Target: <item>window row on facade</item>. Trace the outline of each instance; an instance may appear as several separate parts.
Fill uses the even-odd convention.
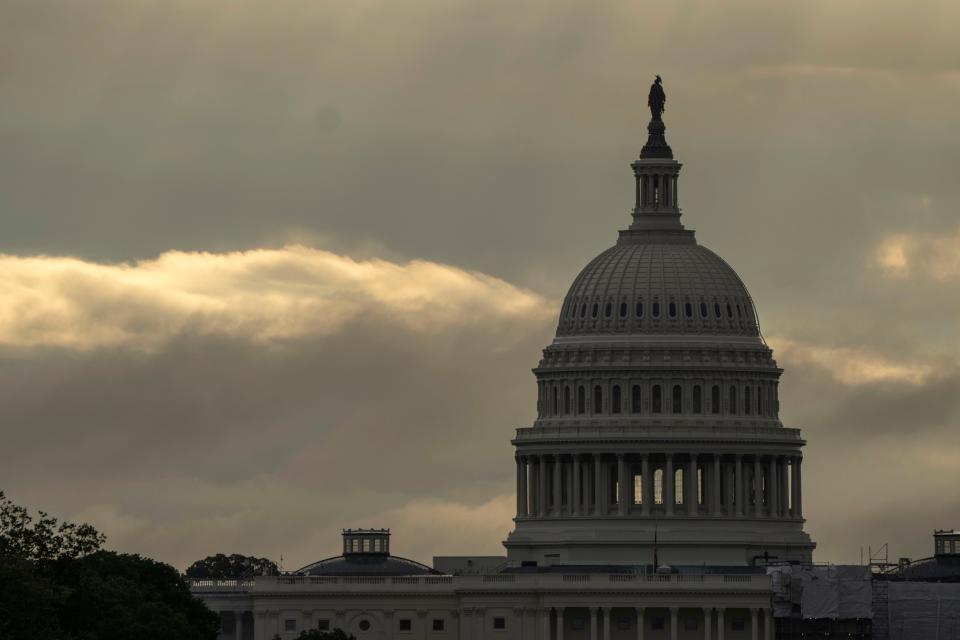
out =
[[[709,302],[703,299],[693,301],[687,298],[680,300],[670,297],[664,302],[655,295],[649,302],[642,298],[633,300],[606,298],[577,298],[567,301],[561,312],[561,318],[570,321],[623,320],[638,320],[646,318],[657,320],[663,318],[674,320],[709,320],[717,322],[725,321],[741,325],[745,319],[751,325],[754,319],[750,315],[750,305],[746,300],[736,299]]]
[[[775,382],[722,384],[696,383],[651,384],[647,383],[594,382],[555,383],[543,381],[539,382],[538,416],[544,418],[579,416],[690,414],[753,416],[775,418],[779,409]]]

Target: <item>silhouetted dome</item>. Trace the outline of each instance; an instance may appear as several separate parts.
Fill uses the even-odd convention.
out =
[[[400,557],[381,554],[369,554],[357,553],[325,559],[306,566],[296,572],[301,575],[320,576],[386,576],[439,575],[439,572],[418,562]]]
[[[563,304],[557,333],[558,337],[615,333],[708,334],[759,336],[759,328],[752,300],[738,274],[718,255],[696,243],[691,235],[660,238],[652,233],[650,237],[624,235],[618,243],[595,258],[581,271],[570,288]]]

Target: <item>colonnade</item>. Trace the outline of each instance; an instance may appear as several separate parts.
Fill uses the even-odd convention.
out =
[[[636,173],[636,209],[658,209],[662,208],[677,209],[678,205],[678,171],[666,171],[650,172]]]
[[[693,607],[684,607],[684,609],[698,609],[702,612],[698,621],[698,627],[702,632],[701,637],[706,640],[725,640],[727,628],[732,621],[727,618],[727,608],[723,606],[704,606],[699,608]],[[564,640],[564,613],[567,606],[545,607],[542,611],[542,640]],[[762,640],[773,640],[775,627],[772,609],[749,608],[751,640],[760,640],[762,631]],[[611,607],[586,607],[589,611],[589,640],[611,640]],[[673,640],[678,640],[680,621],[680,607],[668,607],[669,617],[664,617],[661,621]],[[635,607],[635,620],[636,640],[644,640],[647,629],[647,607]],[[555,613],[555,625],[550,625]],[[746,619],[741,620],[746,627]],[[602,630],[602,639],[599,637]]]
[[[516,456],[517,517],[629,516],[744,517],[786,519],[802,519],[801,456],[776,454],[727,454],[669,453],[577,453],[525,454]]]

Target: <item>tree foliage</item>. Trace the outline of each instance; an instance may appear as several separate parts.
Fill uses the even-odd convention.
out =
[[[279,569],[276,563],[266,558],[257,558],[252,556],[216,554],[194,562],[186,571],[186,577],[194,579],[232,579],[266,575],[279,575]]]
[[[41,511],[35,520],[24,508],[14,504],[0,492],[0,637],[4,640],[34,640],[38,638],[62,640],[158,640],[172,638],[187,640],[215,640],[219,626],[219,617],[191,594],[185,581],[173,567],[144,557],[99,550],[106,539],[90,525],[62,523]]]

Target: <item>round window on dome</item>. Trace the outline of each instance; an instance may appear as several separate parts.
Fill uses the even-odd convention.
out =
[[[364,619],[360,621],[358,626],[360,630],[365,632],[370,630],[371,626],[370,620]]]

